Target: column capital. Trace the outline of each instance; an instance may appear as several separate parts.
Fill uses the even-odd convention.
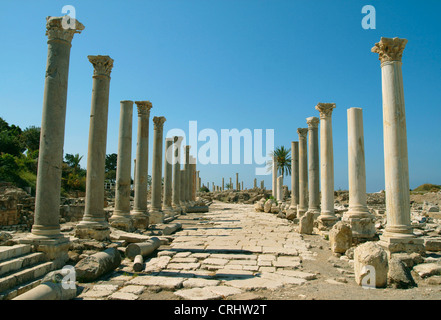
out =
[[[310,118],[306,118],[306,120],[308,127],[309,130],[313,129],[317,129],[320,121],[321,120],[317,117],[308,117]]]
[[[299,128],[298,127],[297,132],[299,136],[299,138],[301,138],[306,139],[308,131],[308,128]]]
[[[48,40],[63,40],[70,43],[72,40],[75,33],[80,33],[86,27],[77,20],[69,17],[70,16],[58,17],[54,17],[48,16],[46,19],[46,35],[48,36]],[[75,21],[75,28],[66,28],[63,24],[63,19],[71,19]]]
[[[162,116],[158,117],[155,116],[153,119],[154,125],[154,129],[157,130],[162,130],[163,128],[163,126],[166,120],[166,118]]]
[[[137,104],[138,116],[142,116],[144,115],[147,117],[149,117],[150,113],[150,109],[152,108],[152,103],[149,101],[135,101],[136,106]]]
[[[387,38],[381,37],[380,42],[376,43],[374,47],[371,50],[371,52],[379,54],[379,59],[381,63],[395,61],[401,61],[402,55],[405,47],[408,41],[407,39],[403,39],[395,37],[396,38]]]
[[[108,56],[98,55],[94,56],[89,54],[88,58],[89,62],[91,62],[94,68],[94,77],[97,76],[105,76],[110,77],[110,74],[112,70],[114,60]]]
[[[315,107],[320,113],[320,119],[325,119],[331,117],[333,109],[336,108],[336,104],[334,103],[318,103],[316,107]]]

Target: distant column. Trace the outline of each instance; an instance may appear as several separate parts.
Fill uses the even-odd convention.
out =
[[[154,224],[163,223],[164,214],[161,209],[162,179],[162,165],[163,143],[163,126],[166,119],[165,117],[154,117],[153,120],[154,125],[153,144],[152,174],[151,204],[149,214],[149,223]]]
[[[272,195],[276,200],[277,198],[277,171],[278,171],[276,158],[277,157],[273,156],[272,163]]]
[[[292,141],[291,144],[291,199],[290,210],[294,210],[297,211],[297,206],[299,203],[299,143],[296,141]]]
[[[133,210],[131,213],[133,221],[134,227],[138,229],[145,229],[149,226],[149,221],[147,205],[148,168],[149,136],[149,122],[150,112],[152,105],[150,101],[134,101],[137,106],[138,116],[137,143],[134,188],[134,203]]]
[[[224,178],[222,178],[222,191],[224,191],[225,190],[224,185]]]
[[[320,119],[316,117],[307,117],[308,131],[308,163],[309,167],[308,171],[309,193],[309,198],[308,211],[312,211],[316,219],[320,214],[320,190],[319,159],[318,130]]]
[[[315,107],[320,113],[320,148],[321,180],[321,212],[319,217],[317,218],[320,230],[329,230],[337,220],[334,209],[334,171],[333,150],[332,127],[332,110],[336,107],[334,103],[320,103]]]
[[[162,210],[164,214],[169,215],[174,213],[172,206],[172,190],[173,160],[174,162],[173,155],[173,146],[174,138],[166,138],[165,142],[164,161],[164,176],[163,197]]]
[[[379,43],[375,44],[371,51],[379,54],[379,58],[381,62],[383,105],[383,118],[385,173],[385,180],[387,223],[384,234],[380,237],[380,244],[384,246],[391,252],[400,250],[409,252],[424,251],[423,239],[415,237],[411,224],[410,211],[409,175],[408,164],[407,136],[405,112],[404,93],[402,71],[402,55],[408,39],[392,38],[382,38]]]
[[[111,226],[120,229],[127,231],[132,231],[133,225],[130,214],[131,172],[132,129],[133,107],[133,101],[124,100],[120,102],[120,119],[119,128],[118,151],[116,176],[115,199],[115,208],[113,214],[109,219]]]
[[[257,178],[254,178],[254,183],[253,188],[257,188]]]
[[[173,178],[172,201],[172,206],[175,211],[179,213],[181,213],[182,209],[180,203],[180,191],[181,187],[180,166],[180,157],[181,143],[183,138],[175,136],[174,139],[174,155],[173,174],[174,172]]]
[[[109,225],[106,218],[104,210],[104,204],[105,196],[104,192],[107,128],[110,81],[110,76],[113,66],[113,60],[108,56],[88,56],[89,61],[92,63],[94,69],[89,136],[86,184],[85,209],[82,221],[76,226],[75,235],[80,238],[91,238],[97,240],[104,240],[109,238],[110,234]]]
[[[307,211],[308,193],[308,166],[307,161],[308,163],[307,156],[307,138],[308,128],[298,128],[297,130],[299,137],[299,202],[297,214],[299,218]]]
[[[283,202],[283,175],[280,175],[277,179],[277,202]]]
[[[239,173],[236,173],[236,190],[240,191],[238,190],[240,190],[239,179]]]

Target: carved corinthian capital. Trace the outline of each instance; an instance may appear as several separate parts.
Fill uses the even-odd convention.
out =
[[[46,35],[48,36],[48,40],[62,40],[66,41],[70,43],[72,40],[75,33],[80,33],[85,28],[83,24],[81,24],[78,20],[74,19],[67,16],[63,17],[54,17],[48,16],[46,19]],[[71,18],[75,23],[75,28],[63,28],[63,19],[68,19]]]
[[[379,54],[379,59],[382,63],[392,61],[401,61],[402,55],[405,47],[408,41],[407,39],[401,39],[396,37],[394,38],[387,38],[381,37],[380,42],[376,43],[374,47],[370,51]]]
[[[333,109],[337,107],[336,106],[335,103],[317,103],[319,104],[315,107],[320,113],[320,119],[326,119],[331,117]]]
[[[308,128],[299,128],[298,127],[297,132],[299,136],[299,139],[306,139],[308,131]]]
[[[164,122],[165,124],[166,118],[162,116],[160,117],[154,117],[153,119],[154,125],[154,129],[157,130],[162,130],[163,128]]]
[[[145,116],[148,118],[150,115],[150,110],[152,107],[152,103],[149,101],[135,101],[135,103],[137,106],[138,116],[140,117]]]
[[[320,121],[319,118],[315,117],[308,117],[310,118],[306,118],[307,126],[308,124],[308,129],[317,129]]]
[[[89,55],[88,58],[89,60],[92,64],[94,68],[94,76],[105,76],[109,77],[113,67],[113,64],[114,60],[108,56],[104,56],[100,55],[95,56]]]

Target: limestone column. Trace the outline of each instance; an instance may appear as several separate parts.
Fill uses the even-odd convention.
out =
[[[197,178],[196,171],[196,158],[192,157],[191,156],[191,161],[190,165],[191,171],[191,201],[193,202],[193,206],[196,199],[196,185],[197,187],[196,180],[196,176]]]
[[[243,181],[241,181],[241,191],[243,191],[244,190]]]
[[[172,206],[172,181],[173,169],[172,171],[173,163],[173,146],[174,138],[166,138],[165,143],[164,169],[164,178],[163,195],[163,199],[162,210],[164,214],[169,215],[174,213]]]
[[[347,110],[348,124],[348,167],[349,189],[349,207],[348,211],[344,213],[342,220],[347,222],[351,225],[352,233],[352,237],[358,240],[374,238],[376,231],[374,223],[375,219],[373,215],[369,212],[367,205],[366,184],[365,159],[364,148],[363,120],[361,108],[351,108]]]
[[[187,212],[188,205],[186,201],[186,191],[185,193],[187,186],[186,171],[185,166],[184,168],[180,170],[180,175],[179,173],[180,179],[180,206],[182,209],[183,213]]]
[[[240,174],[236,173],[236,190],[240,191],[238,190],[240,190],[239,179],[239,175]]]
[[[224,191],[224,178],[222,178],[222,191]]]
[[[297,213],[298,217],[301,217],[307,211],[308,195],[308,169],[307,146],[307,138],[308,128],[298,128],[297,130],[299,137],[299,201]]]
[[[175,136],[174,139],[174,154],[173,175],[173,179],[172,202],[172,206],[175,211],[179,213],[181,213],[182,209],[180,205],[180,191],[181,187],[180,166],[180,153],[181,143],[183,138]]]
[[[312,211],[316,219],[320,214],[320,189],[319,182],[320,184],[319,167],[319,158],[318,135],[318,127],[320,120],[316,117],[310,117],[306,119],[308,127],[308,163],[309,167],[308,170],[309,192],[309,198],[308,211]]]
[[[109,238],[110,232],[109,225],[106,219],[104,209],[104,202],[105,196],[104,192],[105,170],[107,130],[110,76],[111,71],[113,67],[113,60],[108,56],[87,56],[94,68],[90,123],[87,165],[86,187],[85,204],[85,210],[82,221],[77,225],[75,233],[78,238],[92,238],[96,240],[104,240]]]
[[[127,231],[132,231],[133,225],[130,214],[131,172],[132,133],[133,101],[124,100],[120,102],[120,119],[119,128],[118,151],[116,177],[115,202],[115,208],[112,216],[109,220],[111,226],[120,229]]]
[[[332,128],[332,110],[336,107],[334,103],[320,103],[315,107],[320,113],[320,144],[321,188],[321,210],[320,215],[317,219],[319,223],[319,230],[329,230],[337,220],[334,209],[334,170],[333,151]]]
[[[261,180],[261,189],[264,189],[264,180]]]
[[[233,188],[232,179],[230,176],[230,188],[228,189],[232,190]]]
[[[291,144],[291,201],[290,208],[288,209],[292,210],[297,211],[297,206],[299,202],[299,143],[296,141],[292,141]]]
[[[38,245],[36,250],[43,251],[47,248],[54,253],[60,252],[64,259],[67,258],[67,248],[69,244],[69,238],[65,238],[60,232],[60,227],[59,223],[61,182],[66,110],[69,65],[71,42],[75,33],[80,33],[85,28],[79,21],[75,21],[75,29],[63,29],[62,24],[63,17],[47,17],[46,28],[48,51],[44,90],[38,168],[36,190],[34,223],[28,241]]]
[[[254,183],[253,188],[255,188],[256,190],[257,186],[257,178],[254,178]]]
[[[190,207],[192,206],[191,199],[191,181],[190,154],[190,150],[191,146],[187,145],[186,147],[185,145],[185,162],[184,166],[185,166],[186,179],[186,183],[185,196],[186,202]]]
[[[280,175],[277,179],[277,201],[280,205],[281,202],[283,202],[283,175]]]
[[[200,170],[196,171],[197,175],[196,179],[197,187],[196,192],[199,192],[201,188],[201,182],[200,175],[200,171],[198,171]]]
[[[272,195],[276,200],[277,198],[277,171],[278,171],[276,158],[273,154],[272,165]]]
[[[161,207],[162,181],[162,164],[163,142],[163,126],[166,119],[165,117],[154,117],[153,120],[154,125],[153,142],[152,176],[151,203],[149,213],[149,223],[154,224],[163,223],[164,214]]]
[[[402,70],[402,55],[408,39],[392,38],[383,38],[372,48],[372,52],[378,53],[381,64],[383,105],[383,122],[386,200],[387,224],[385,231],[380,239],[381,244],[385,246],[389,252],[400,251],[423,251],[424,247],[421,239],[416,238],[411,227],[410,210],[409,178],[408,163],[407,138]]]
[[[134,227],[138,229],[146,229],[149,224],[149,219],[147,205],[148,168],[149,136],[149,122],[150,112],[152,105],[150,101],[134,101],[137,106],[138,116],[137,144],[135,170],[134,202],[133,210],[131,213],[133,221]]]

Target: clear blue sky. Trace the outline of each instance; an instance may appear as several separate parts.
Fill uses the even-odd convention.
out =
[[[84,33],[74,36],[71,53],[64,152],[83,154],[82,167],[86,165],[93,68],[86,55],[109,55],[115,60],[110,88],[107,153],[117,153],[120,100],[150,100],[154,104],[150,116],[166,116],[165,130],[180,128],[188,131],[188,121],[198,121],[198,129],[211,128],[220,133],[220,129],[275,129],[275,145],[289,147],[292,141],[298,141],[297,128],[306,126],[306,117],[319,116],[315,106],[318,102],[334,102],[333,123],[335,189],[347,189],[347,123],[346,110],[351,107],[363,107],[368,193],[384,189],[384,175],[381,76],[378,54],[371,53],[371,49],[381,36],[405,38],[409,40],[402,59],[406,108],[410,178],[410,187],[414,188],[423,183],[441,184],[441,105],[441,5],[441,1],[343,0],[339,1],[249,0],[62,1],[2,1],[0,16],[2,50],[0,54],[0,117],[23,128],[33,125],[40,127],[47,52],[45,29],[45,16],[62,16],[62,7],[69,4],[75,6],[77,19],[85,25]],[[220,184],[222,177],[234,179],[237,171],[247,187],[252,187],[255,165],[237,165],[198,165],[203,182]],[[361,11],[364,5],[373,5],[376,10],[376,30],[364,30],[360,24],[364,16]],[[136,112],[134,112],[133,141],[133,158],[136,150]],[[265,186],[271,188],[271,176],[264,176]],[[284,182],[290,186],[289,177]]]

